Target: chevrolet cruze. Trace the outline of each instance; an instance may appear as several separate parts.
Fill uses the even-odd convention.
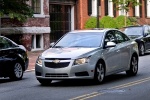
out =
[[[105,77],[106,76],[124,71],[126,71],[126,74],[132,76],[136,75],[138,71],[138,48],[137,43],[129,38],[125,34],[118,30],[114,29],[98,29],[94,30],[82,30],[72,31],[67,33],[60,39],[50,48],[44,51],[37,59],[35,67],[35,72],[37,80],[43,85],[45,85],[49,84],[54,80],[76,79],[93,79],[95,82],[100,83],[104,81]]]

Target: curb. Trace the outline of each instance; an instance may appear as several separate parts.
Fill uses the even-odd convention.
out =
[[[29,70],[24,71],[27,72],[35,71],[35,69],[31,69]]]

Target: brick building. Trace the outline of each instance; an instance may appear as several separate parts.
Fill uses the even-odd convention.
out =
[[[32,4],[35,12],[34,16],[33,18],[29,18],[27,22],[25,23],[20,23],[16,21],[12,20],[8,18],[2,18],[2,23],[1,34],[11,38],[18,42],[22,44],[30,51],[47,49],[49,46],[50,42],[54,42],[67,32],[72,30],[79,29],[84,29],[84,25],[88,18],[92,16],[97,16],[97,0],[35,0],[34,4],[33,5],[30,1],[29,4]],[[139,25],[140,24],[150,24],[150,8],[150,2],[147,1],[149,0],[136,0],[138,1],[142,4],[141,6],[137,6],[133,8],[130,8],[128,15],[128,16],[137,17]],[[108,15],[108,16],[115,17],[120,15],[124,15],[126,13],[123,11],[119,11],[115,10],[116,5],[111,2],[109,1],[111,0],[99,0],[99,17],[101,18]]]
[[[9,17],[5,17],[1,18],[1,35],[3,35],[13,40],[19,44],[23,44],[29,51],[41,50],[46,49],[49,47],[50,38],[49,40],[50,35],[49,16],[49,0],[37,0],[35,1],[31,0],[28,2],[27,3],[31,5],[31,6],[34,10],[34,13],[33,18],[30,18],[26,21],[28,22],[22,23],[15,20],[9,19]]]

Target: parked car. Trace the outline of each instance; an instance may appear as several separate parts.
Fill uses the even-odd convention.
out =
[[[131,38],[136,40],[135,41],[138,43],[139,51],[139,55],[141,55],[141,56],[145,54],[145,51],[146,53],[149,49],[150,51],[150,26],[148,25],[143,25],[139,26],[133,26],[125,27],[124,32],[126,34]]]
[[[37,80],[43,85],[45,85],[49,84],[54,80],[76,79],[93,79],[95,82],[100,83],[105,79],[105,76],[117,73],[124,71],[126,71],[127,75],[136,75],[138,71],[138,47],[137,43],[133,40],[131,39],[123,33],[122,32],[115,29],[100,29],[98,30],[83,30],[73,31],[69,32],[65,35],[59,40],[50,48],[42,53],[37,59],[35,67],[35,72]]]
[[[24,46],[16,44],[16,43],[9,39],[3,36],[0,36],[0,77],[8,77],[13,80],[18,80],[22,79],[23,75],[23,73],[28,67],[29,60],[27,55],[27,51]]]

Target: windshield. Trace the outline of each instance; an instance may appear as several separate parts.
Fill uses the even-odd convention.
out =
[[[92,33],[94,32],[79,33],[79,32],[77,33],[70,33],[64,36],[54,47],[58,48],[65,47],[98,47],[100,46],[103,34],[96,32]]]
[[[131,35],[142,35],[143,34],[143,30],[142,27],[129,27],[131,28],[126,28],[124,32],[126,33],[124,34]]]

